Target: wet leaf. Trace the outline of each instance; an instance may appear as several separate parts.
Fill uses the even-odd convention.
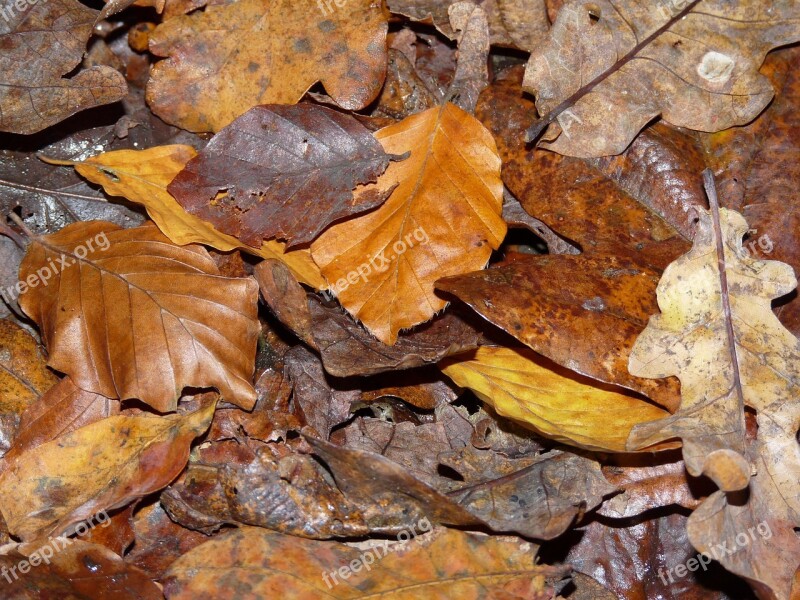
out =
[[[621,153],[645,125],[659,115],[671,124],[701,131],[718,131],[753,120],[774,97],[771,85],[758,71],[768,50],[800,40],[800,11],[793,0],[766,3],[748,0],[733,5],[725,0],[704,0],[702,4],[672,1],[647,10],[632,1],[618,3],[602,0],[589,4],[575,0],[561,6],[547,43],[533,50],[526,69],[524,88],[536,96],[538,112],[544,116],[552,112],[559,119],[545,132],[543,147],[570,156],[593,157]]]
[[[72,73],[79,65],[98,13],[73,0],[55,0],[34,4],[12,4],[4,8],[4,21],[0,26],[0,47],[4,48],[0,60],[0,131],[28,134],[37,132],[57,123],[79,111],[120,100],[127,94],[127,86],[122,76],[111,68],[102,66],[93,67]],[[54,90],[58,90],[58,101],[54,100]]]
[[[547,437],[572,445],[594,450],[624,451],[628,434],[636,424],[662,418],[669,413],[644,401],[617,391],[592,386],[590,381],[582,380],[546,361],[528,349],[486,347],[478,348],[474,353],[448,359],[441,363],[442,371],[458,385],[469,388],[484,401],[493,406],[499,414],[513,419]]]
[[[0,484],[7,491],[0,499],[0,510],[11,532],[27,541],[43,535],[59,534],[69,530],[72,525],[91,518],[101,511],[124,505],[165,486],[180,473],[187,461],[191,441],[206,430],[213,415],[214,403],[185,416],[143,417],[115,416],[83,427],[23,453],[0,476]]]
[[[97,221],[66,226],[60,233],[34,238],[21,268],[21,278],[32,286],[21,298],[22,309],[41,326],[50,352],[49,365],[69,375],[78,387],[112,398],[137,398],[162,411],[174,410],[184,386],[216,386],[227,400],[250,408],[256,400],[251,381],[259,326],[256,317],[257,285],[251,280],[222,277],[205,250],[197,246],[175,246],[153,226],[124,230],[109,223]],[[225,329],[217,332],[215,324],[224,319]]]
[[[168,19],[150,36],[150,51],[158,56],[170,57],[154,66],[147,90],[148,101],[156,114],[166,121],[192,131],[218,131],[257,104],[295,104],[317,80],[339,106],[352,111],[363,108],[377,96],[385,76],[387,16],[382,7],[367,0],[351,0],[346,10],[321,11],[315,0],[303,0],[299,3],[286,0],[241,0],[237,2],[207,7],[205,11]]]
[[[490,135],[473,117],[449,103],[408,118],[375,134],[387,152],[394,154],[412,153],[409,159],[391,164],[375,185],[381,190],[398,186],[383,206],[373,212],[333,226],[312,244],[312,254],[342,305],[385,344],[395,344],[399,330],[427,321],[447,303],[434,294],[433,284],[436,279],[481,268],[505,236],[506,227],[500,216],[502,205],[502,184],[499,178],[500,162]],[[452,227],[458,223],[457,236]]]
[[[386,194],[377,193],[352,195],[357,185],[373,182],[386,170],[390,158],[370,132],[353,117],[324,107],[304,103],[293,106],[273,105],[256,106],[220,131],[196,157],[192,158],[169,185],[168,190],[189,213],[211,223],[220,231],[233,236],[250,246],[259,247],[264,239],[279,238],[294,245],[310,242],[332,222],[375,208],[385,200]]]

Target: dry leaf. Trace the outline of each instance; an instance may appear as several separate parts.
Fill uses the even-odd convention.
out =
[[[272,597],[277,593],[285,600],[295,600],[326,597],[345,600],[380,596],[391,600],[477,600],[481,598],[520,600],[542,596],[553,589],[545,581],[550,578],[559,579],[568,573],[568,568],[536,565],[536,546],[516,538],[488,537],[442,528],[394,547],[380,545],[372,550],[364,550],[334,542],[311,541],[252,528],[241,528],[199,546],[173,563],[165,579],[165,594],[169,600],[186,600],[203,596],[216,597],[222,595]],[[413,534],[421,534],[428,528],[423,523]]]
[[[33,238],[19,274],[31,287],[20,299],[21,308],[42,327],[42,335],[50,351],[49,366],[69,375],[78,387],[112,398],[137,398],[162,411],[174,411],[183,387],[217,387],[226,400],[250,409],[256,397],[252,382],[257,338],[260,330],[257,318],[257,284],[251,279],[223,278],[207,252],[199,246],[175,246],[153,226],[123,230],[108,222],[75,223],[52,235]]]
[[[351,116],[317,105],[303,103],[294,106],[266,105],[254,107],[215,135],[198,156],[194,157],[169,185],[168,190],[188,212],[214,225],[219,231],[233,236],[250,246],[259,247],[264,239],[279,238],[293,245],[311,242],[319,233],[333,222],[374,208],[382,203],[388,194],[377,193],[352,195],[357,185],[373,182],[385,171],[390,159],[368,129]]]
[[[621,153],[647,123],[659,115],[674,125],[702,131],[718,131],[749,122],[759,114],[774,96],[771,84],[758,70],[769,50],[800,40],[800,7],[795,0],[745,0],[733,4],[727,0],[703,0],[701,4],[684,1],[667,2],[651,7],[629,0],[621,2],[572,0],[561,7],[547,43],[531,53],[522,87],[536,96],[538,113],[544,117],[554,110],[558,120],[545,132],[543,147],[570,156],[593,157]]]
[[[709,551],[719,543],[736,550],[731,556],[723,551],[713,553],[727,568],[748,578],[765,597],[787,598],[800,562],[800,541],[793,532],[800,524],[800,446],[796,438],[800,423],[796,377],[800,370],[800,342],[782,326],[771,309],[771,301],[793,290],[798,283],[790,266],[776,261],[759,261],[742,249],[742,237],[749,228],[741,214],[721,208],[719,215],[720,239],[709,212],[698,209],[700,220],[692,249],[666,269],[657,289],[660,314],[653,316],[631,352],[629,369],[636,375],[647,377],[678,376],[681,381],[682,407],[673,417],[635,427],[627,443],[631,450],[671,438],[682,438],[686,469],[693,475],[707,474],[721,490],[705,501],[689,520],[690,539],[701,551]],[[745,433],[745,405],[758,411],[757,441],[748,449]],[[778,541],[770,542],[747,532],[763,524]],[[750,487],[746,501],[724,494]],[[747,538],[745,545],[735,540],[741,533]]]
[[[0,413],[4,414],[13,413],[20,414],[50,388],[58,382],[58,378],[46,366],[46,360],[39,345],[30,333],[12,321],[2,318],[0,325]]]
[[[483,268],[493,249],[498,247],[507,232],[500,215],[502,207],[502,184],[500,180],[500,162],[492,136],[472,117],[450,103],[410,117],[374,134],[389,154],[402,154],[410,150],[411,157],[399,163],[392,163],[376,185],[380,190],[398,186],[383,206],[373,212],[330,227],[312,246],[312,254],[342,305],[384,343],[395,344],[399,330],[427,321],[447,304],[433,292],[435,279]]]
[[[186,212],[167,191],[167,187],[174,178],[197,153],[192,147],[182,145],[155,146],[143,151],[124,150],[105,153],[74,164],[76,171],[92,182],[102,185],[108,194],[121,196],[145,206],[149,215],[165,235],[177,244],[203,243],[224,252],[239,248],[263,258],[272,258],[283,261],[299,280],[317,289],[326,287],[318,268],[311,258],[308,250],[285,251],[285,245],[275,240],[265,241],[257,251],[233,237],[218,231],[210,224]]]
[[[556,373],[557,366],[552,364],[545,366],[546,360],[527,349],[497,348],[484,346],[470,354],[445,360],[441,364],[442,371],[458,385],[469,388],[484,401],[492,405],[500,415],[511,418],[547,437],[575,446],[596,450],[625,451],[625,442],[632,427],[637,424],[665,417],[669,413],[642,400],[614,391],[593,387],[588,380],[581,381],[568,372]]]
[[[165,486],[179,474],[187,462],[191,441],[206,430],[213,416],[215,404],[210,402],[206,407],[184,416],[144,417],[115,416],[83,427],[24,453],[13,461],[0,477],[0,486],[6,491],[0,498],[0,510],[11,532],[26,541],[66,532],[74,524],[91,519],[101,511],[124,505]]]
[[[18,2],[4,5],[2,14],[4,21],[0,22],[0,72],[0,131],[28,134],[37,132],[61,121],[81,110],[118,101],[125,97],[128,91],[124,78],[111,67],[99,66],[73,72],[79,66],[98,13],[75,0],[49,0],[39,3]]]
[[[147,89],[148,102],[156,114],[166,121],[192,131],[218,131],[257,104],[295,104],[315,82],[320,81],[337,104],[348,110],[362,109],[379,93],[386,71],[386,50],[387,16],[381,5],[368,0],[349,0],[346,10],[321,11],[316,0],[240,0],[220,6],[208,6],[205,11],[168,19],[150,36],[150,50],[154,55],[170,57],[154,66]]]

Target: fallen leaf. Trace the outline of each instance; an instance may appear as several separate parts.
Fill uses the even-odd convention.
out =
[[[83,427],[23,453],[0,476],[0,484],[6,492],[0,499],[0,509],[10,531],[25,541],[35,539],[39,536],[61,534],[79,522],[90,519],[101,511],[124,505],[165,486],[177,476],[186,464],[191,441],[206,430],[215,410],[212,403],[202,409],[184,416],[144,417],[114,416]]]
[[[72,0],[49,0],[40,4],[15,3],[5,7],[3,14],[5,21],[0,27],[0,47],[4,48],[0,60],[0,131],[28,134],[35,133],[59,122],[77,112],[96,106],[119,101],[127,95],[127,86],[123,77],[113,69],[101,66],[75,71],[79,66],[98,12]]]
[[[500,180],[500,161],[490,134],[470,115],[449,103],[410,117],[375,134],[389,154],[402,154],[410,150],[411,158],[391,164],[375,185],[382,190],[398,186],[382,207],[370,213],[333,226],[312,244],[312,255],[343,306],[385,344],[395,344],[399,330],[427,321],[447,304],[434,293],[434,280],[481,268],[505,236],[506,227],[500,216],[502,205],[502,184]]]
[[[125,150],[105,153],[74,164],[76,171],[91,181],[102,185],[108,194],[121,196],[145,206],[149,215],[167,237],[175,243],[181,245],[196,243],[206,244],[224,252],[239,248],[263,258],[272,258],[285,262],[299,280],[318,289],[326,287],[318,268],[311,258],[308,250],[285,251],[285,245],[275,240],[264,241],[260,249],[253,249],[235,238],[218,231],[210,224],[197,217],[186,212],[168,192],[167,187],[174,178],[197,153],[192,147],[182,145],[156,146],[143,151]]]
[[[700,6],[695,2],[671,2],[645,11],[633,1],[614,3],[602,0],[587,5],[583,0],[572,0],[561,7],[547,42],[532,51],[522,87],[536,96],[538,113],[543,115],[542,126],[556,118],[545,133],[542,147],[570,156],[593,157],[621,153],[646,124],[659,115],[673,125],[701,131],[718,131],[749,122],[760,113],[774,96],[770,83],[758,70],[769,50],[800,40],[800,11],[793,0],[766,3],[748,0],[732,5],[724,0],[704,0]]]
[[[557,365],[547,365],[546,360],[527,349],[500,348],[483,346],[471,354],[447,359],[441,363],[442,371],[459,386],[469,388],[480,398],[494,407],[500,415],[511,418],[545,436],[568,444],[593,450],[625,451],[625,444],[632,427],[637,424],[662,418],[669,413],[644,401],[622,393],[592,386],[590,381],[580,379],[568,372],[556,372]]]
[[[385,598],[409,600],[417,598],[456,598],[467,600],[490,597],[517,600],[543,595],[550,588],[547,579],[559,579],[568,573],[568,568],[536,565],[536,546],[518,539],[488,537],[447,529],[436,529],[430,534],[400,543],[398,548],[382,545],[367,551],[334,542],[311,541],[251,528],[243,528],[214,539],[186,554],[172,565],[165,580],[165,594],[169,600],[180,600],[224,593],[245,594],[268,597],[280,589],[281,597],[287,600],[325,596],[344,599],[366,598],[378,595]]]
[[[166,188],[189,213],[214,225],[216,229],[257,248],[265,239],[279,238],[295,245],[310,242],[333,222],[377,207],[386,199],[386,193],[352,194],[357,185],[373,182],[385,171],[390,159],[370,132],[353,117],[321,106],[303,103],[294,106],[266,105],[254,107],[217,133],[199,154],[190,160]]]
[[[110,223],[98,221],[71,225],[56,234],[34,238],[19,274],[31,286],[20,300],[23,310],[42,327],[42,334],[50,351],[49,366],[69,375],[78,387],[112,398],[138,398],[160,411],[174,411],[183,387],[216,386],[227,400],[249,408],[255,403],[255,392],[251,383],[259,325],[257,319],[257,286],[254,280],[223,278],[205,250],[197,246],[175,246],[153,226],[123,230]],[[218,332],[215,325],[224,319],[225,328]]]
[[[147,88],[148,102],[156,114],[166,121],[192,131],[218,131],[257,104],[295,104],[317,80],[340,107],[350,110],[364,109],[377,95],[385,77],[387,16],[381,5],[365,0],[351,0],[346,10],[322,11],[315,0],[303,0],[299,3],[286,0],[241,0],[219,6],[208,6],[205,11],[168,19],[150,35],[150,50],[154,55],[170,57],[154,66]]]

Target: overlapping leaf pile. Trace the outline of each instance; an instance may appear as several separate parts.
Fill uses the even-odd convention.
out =
[[[800,165],[800,50],[783,47],[800,41],[800,4],[789,0],[604,1],[256,0],[111,0],[100,13],[73,0],[49,0],[0,10],[0,203],[7,218],[0,226],[0,517],[2,597],[165,598],[612,598],[800,599],[799,301],[797,295]],[[723,208],[708,207],[700,173],[709,168],[717,175]]]

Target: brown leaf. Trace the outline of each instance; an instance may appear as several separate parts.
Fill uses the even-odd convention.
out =
[[[502,205],[502,185],[500,181],[500,161],[489,133],[470,115],[449,103],[410,117],[375,134],[388,153],[396,154],[411,152],[411,157],[401,162],[392,163],[375,185],[383,190],[398,186],[387,202],[373,212],[333,226],[312,244],[312,254],[342,305],[384,343],[395,344],[399,330],[427,321],[447,303],[435,295],[433,285],[436,279],[477,269],[485,265],[493,249],[498,247],[506,233],[506,227],[500,216]]]
[[[37,547],[32,544],[21,544],[12,549],[5,547],[0,559],[3,574],[7,580],[3,582],[5,596],[17,600],[39,600],[46,598],[109,600],[160,600],[164,597],[160,588],[142,571],[136,567],[125,564],[119,556],[103,546],[69,538],[56,537]],[[27,569],[23,575],[21,568]]]
[[[536,547],[519,539],[488,537],[446,529],[436,529],[431,533],[405,542],[413,533],[409,531],[397,547],[384,545],[365,551],[339,543],[310,541],[251,528],[244,528],[219,537],[197,548],[174,563],[167,574],[164,593],[171,600],[179,600],[224,594],[270,597],[277,589],[285,600],[326,597],[345,599],[374,597],[409,600],[420,598],[475,600],[482,598],[517,600],[548,597],[552,589],[545,578],[559,579],[568,573],[568,568],[537,565],[535,561]],[[414,536],[429,529],[422,524]]]
[[[488,61],[490,48],[487,18],[484,10],[467,1],[458,1],[448,7],[450,23],[458,33],[458,57],[456,71],[447,96],[453,103],[466,112],[473,114],[481,91],[489,85]]]
[[[24,540],[34,539],[38,536],[62,533],[78,522],[90,519],[100,511],[124,505],[134,499],[142,497],[165,486],[180,473],[187,461],[191,441],[206,430],[213,415],[214,407],[213,402],[202,409],[184,416],[146,417],[114,416],[83,427],[30,450],[17,457],[0,476],[0,483],[7,492],[0,498],[0,509],[10,531]]]
[[[120,400],[107,398],[102,395],[79,389],[67,376],[48,390],[39,400],[33,403],[22,413],[18,433],[11,448],[3,458],[6,463],[28,450],[55,439],[61,435],[119,413],[120,407]]]
[[[175,410],[180,393],[185,386],[216,386],[228,401],[250,408],[256,400],[251,382],[259,327],[256,317],[257,285],[252,280],[222,278],[205,250],[197,246],[175,246],[153,226],[123,230],[109,223],[97,221],[69,226],[56,234],[34,238],[21,268],[21,278],[32,286],[20,301],[23,310],[41,325],[50,353],[50,366],[69,375],[79,387],[113,398],[138,398],[160,411]],[[222,319],[226,327],[217,330]]]
[[[758,71],[768,50],[800,40],[797,4],[792,0],[780,0],[766,4],[753,0],[742,1],[733,6],[724,0],[664,4],[652,10],[643,10],[634,2],[613,3],[608,0],[599,0],[587,6],[582,0],[574,0],[563,5],[550,32],[550,39],[532,52],[525,74],[524,89],[536,96],[538,113],[559,118],[546,132],[543,147],[572,156],[594,157],[621,153],[643,127],[659,114],[671,124],[701,131],[718,131],[749,122],[765,108],[774,95],[770,84]]]
[[[79,65],[98,13],[73,0],[49,0],[40,4],[11,3],[3,9],[4,22],[0,27],[0,47],[4,48],[0,60],[0,131],[31,134],[55,124],[81,110],[118,101],[127,96],[127,86],[122,76],[112,68],[99,66],[73,72]]]
[[[256,106],[221,130],[197,156],[192,158],[168,186],[168,190],[188,212],[212,224],[219,230],[255,247],[260,247],[264,239],[281,238],[293,245],[310,242],[334,221],[375,208],[385,200],[386,195],[379,193],[353,195],[352,190],[359,184],[373,183],[389,164],[389,158],[380,144],[365,127],[352,117],[321,106],[305,103],[293,106],[273,105]]]
[[[172,18],[157,28],[150,38],[150,52],[170,58],[154,66],[147,90],[148,102],[159,116],[168,122],[193,131],[218,131],[257,104],[295,104],[317,80],[341,107],[352,111],[363,108],[377,96],[385,76],[387,16],[381,6],[368,0],[351,0],[346,10],[321,11],[316,0],[303,0],[299,3],[286,0],[244,0],[217,6],[208,6],[205,11]]]

